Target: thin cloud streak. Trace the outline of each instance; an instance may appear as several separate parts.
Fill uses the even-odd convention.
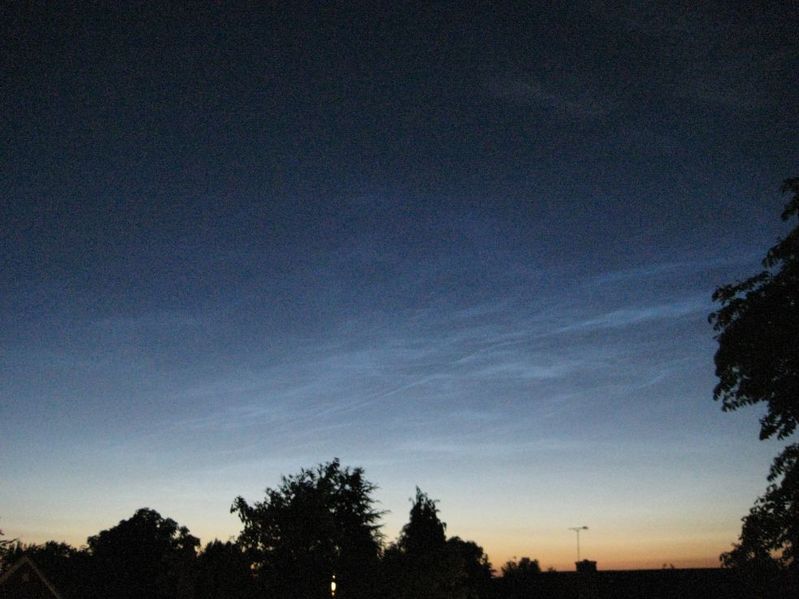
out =
[[[458,395],[466,386],[487,389],[497,383],[531,385],[545,382],[568,386],[568,378],[617,367],[610,359],[615,341],[606,339],[600,348],[598,341],[575,338],[575,334],[683,320],[707,310],[707,301],[697,297],[660,304],[617,308],[598,313],[584,310],[580,315],[576,306],[563,307],[559,312],[548,306],[539,313],[526,313],[505,297],[502,310],[493,309],[491,303],[460,308],[449,313],[435,308],[416,314],[409,328],[401,321],[374,329],[350,319],[345,328],[356,331],[355,337],[323,345],[288,366],[278,366],[248,375],[253,383],[243,385],[239,382],[218,383],[206,393],[194,389],[188,397],[206,396],[212,405],[214,395],[232,398],[247,393],[249,404],[212,410],[201,417],[175,422],[173,430],[220,430],[251,429],[282,423],[289,413],[312,429],[318,421],[337,419],[381,405]],[[610,273],[596,278],[594,284],[603,285],[613,278],[634,279],[634,273]],[[643,279],[673,272],[670,265],[637,273]],[[668,373],[660,372],[633,386],[643,388],[660,382]],[[565,346],[552,346],[560,337],[567,341]],[[456,412],[464,407],[455,402],[451,409]],[[496,408],[489,408],[486,414],[495,414]]]
[[[381,422],[381,442],[388,452],[425,438],[430,444],[443,443],[443,423],[460,422],[465,431],[477,425],[485,435],[500,435],[511,443],[516,436],[546,435],[542,422],[557,423],[591,406],[590,394],[599,389],[609,398],[626,396],[667,383],[674,372],[673,362],[667,363],[652,354],[647,364],[625,365],[631,356],[641,352],[634,341],[617,336],[627,329],[659,329],[693,321],[707,306],[707,298],[678,291],[668,302],[646,303],[626,291],[672,278],[681,265],[670,263],[645,268],[603,273],[575,280],[567,304],[554,291],[540,290],[520,283],[497,286],[494,297],[477,301],[443,302],[406,312],[353,314],[332,328],[324,339],[297,340],[277,359],[268,353],[248,353],[248,364],[206,370],[200,367],[181,375],[186,384],[163,387],[165,404],[173,406],[170,417],[145,419],[123,439],[107,437],[106,448],[125,455],[150,454],[156,450],[168,455],[190,445],[203,465],[223,460],[251,460],[253,454],[298,452],[313,455],[315,447],[346,447],[358,452],[372,423]],[[179,331],[198,323],[191,315],[155,313],[131,319],[103,320],[109,330],[129,331],[162,323],[167,330]],[[109,345],[109,362],[137,364],[138,356],[115,355],[114,344]],[[203,316],[202,327],[212,332],[222,311]],[[79,359],[81,347],[65,350],[64,356]],[[132,374],[154,367],[140,361]],[[247,349],[233,345],[233,356]],[[508,422],[518,424],[511,431],[505,428]],[[698,271],[715,265],[696,266]]]
[[[557,333],[627,327],[654,320],[677,319],[694,313],[705,312],[709,306],[709,301],[697,298],[685,300],[679,300],[671,303],[658,305],[618,309],[565,326],[559,329]]]
[[[560,73],[554,82],[530,74],[493,78],[488,84],[487,88],[490,96],[495,99],[523,106],[537,107],[544,110],[549,111],[562,118],[593,119],[605,117],[612,112],[618,103],[617,99],[593,87],[588,87],[587,82],[574,77]]]

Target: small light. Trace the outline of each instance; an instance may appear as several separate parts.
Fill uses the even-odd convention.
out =
[[[337,586],[335,575],[333,575],[330,584],[331,597],[335,597]]]

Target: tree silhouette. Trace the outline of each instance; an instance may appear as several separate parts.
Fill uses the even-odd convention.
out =
[[[374,596],[381,539],[378,521],[382,514],[375,509],[371,493],[377,488],[365,479],[362,468],[341,468],[338,458],[312,469],[303,469],[299,474],[282,478],[281,485],[275,489],[267,488],[264,500],[250,505],[241,497],[236,498],[230,510],[239,515],[244,527],[239,540],[243,547],[253,555],[256,571],[264,590],[272,595],[308,599],[328,597],[330,580],[335,574],[338,585],[337,596],[343,599],[360,599]]]
[[[515,599],[529,596],[534,585],[540,578],[541,570],[538,560],[527,557],[523,557],[517,561],[511,560],[505,563],[501,569],[502,575],[500,582],[503,592],[503,596],[509,599]]]
[[[156,511],[142,507],[130,519],[120,521],[118,525],[88,538],[88,547],[92,557],[93,579],[96,583],[95,596],[111,599],[169,599],[189,597],[193,594],[191,578],[199,540],[190,534],[187,528],[180,526],[172,519],[164,518]]]
[[[504,578],[518,578],[525,579],[530,577],[539,575],[541,571],[540,565],[537,559],[532,560],[528,557],[523,557],[517,561],[510,560],[503,565],[501,570]]]
[[[7,563],[10,563],[9,556],[10,553],[13,548],[16,539],[5,539],[1,538],[6,535],[1,528],[0,531],[0,575],[3,572]]]
[[[465,591],[463,594],[470,599],[482,599],[491,595],[492,587],[492,566],[482,547],[472,541],[462,540],[459,536],[447,539],[447,550],[457,563],[457,569],[461,574],[460,578]]]
[[[745,405],[765,403],[768,411],[761,421],[761,440],[775,436],[782,440],[793,433],[799,421],[799,352],[796,347],[799,336],[799,225],[787,235],[769,250],[763,262],[764,271],[743,281],[717,288],[712,298],[723,306],[709,318],[718,334],[718,349],[715,356],[716,371],[719,381],[714,390],[714,398],[722,400],[723,410],[734,410]],[[782,213],[783,221],[799,216],[799,178],[785,180],[782,190],[795,194]]]
[[[714,390],[714,399],[721,400],[724,411],[735,410],[742,406],[762,403],[766,404],[766,413],[761,419],[760,439],[786,439],[795,432],[799,418],[799,223],[769,251],[763,261],[764,271],[743,281],[717,288],[712,298],[722,306],[708,317],[718,335],[719,346],[715,356],[716,373],[719,381]],[[722,555],[723,563],[751,573],[761,586],[775,571],[784,584],[799,586],[799,564],[796,559],[799,548],[799,443],[788,446],[775,460],[768,477],[771,484],[743,521],[742,534],[731,552]],[[799,216],[799,178],[785,180],[781,191],[794,194],[781,215],[784,222]]]
[[[87,580],[91,573],[89,569],[90,557],[85,550],[77,549],[65,543],[49,541],[43,544],[23,544],[18,542],[7,550],[7,563],[12,564],[24,556],[30,557],[64,596],[69,597],[83,596],[83,592]]]
[[[437,501],[431,499],[417,487],[415,499],[411,508],[409,521],[402,529],[398,542],[399,549],[406,555],[423,557],[443,549],[446,543],[446,525],[438,517]]]
[[[258,596],[253,573],[250,566],[251,560],[239,544],[231,542],[223,542],[216,540],[207,544],[198,557],[196,571],[196,599],[253,599]]]
[[[482,550],[475,544],[457,538],[446,541],[446,525],[438,516],[437,501],[432,499],[417,487],[410,512],[408,523],[404,526],[396,543],[386,550],[383,561],[385,586],[385,596],[394,599],[467,599],[480,596],[476,585],[471,585],[470,572],[479,578],[478,570],[483,557]]]
[[[747,516],[743,518],[743,525],[739,540],[730,551],[721,555],[724,566],[736,568],[743,576],[744,580],[753,590],[776,597],[795,596],[799,590],[799,576],[797,560],[797,549],[799,545],[799,443],[787,447],[775,460],[768,477],[770,483],[764,495],[759,497]]]

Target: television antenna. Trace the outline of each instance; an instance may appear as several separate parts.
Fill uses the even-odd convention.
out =
[[[570,527],[569,530],[574,531],[576,534],[577,556],[577,562],[580,562],[580,532],[584,530],[588,530],[588,526],[578,526],[574,527]]]

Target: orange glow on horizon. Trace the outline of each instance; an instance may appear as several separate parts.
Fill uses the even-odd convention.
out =
[[[581,546],[581,558],[596,561],[598,570],[640,570],[668,568],[720,568],[719,554],[729,549],[732,544],[696,540],[661,544],[651,541],[645,544],[624,543],[617,539],[611,543],[594,541]],[[537,543],[536,547],[522,548],[510,543],[484,544],[477,538],[473,538],[487,553],[496,574],[500,574],[502,566],[508,561],[527,557],[537,559],[543,572],[552,567],[558,572],[575,571],[576,548],[573,544],[559,539],[548,547],[544,542]],[[82,536],[75,532],[51,535],[37,531],[24,531],[7,528],[5,538],[17,538],[25,544],[42,543],[50,540],[61,541],[78,548],[86,545],[87,535]],[[226,540],[235,537],[236,533],[218,531],[219,534],[199,534],[203,546],[215,538]],[[90,534],[98,534],[100,528]],[[567,541],[572,541],[566,534]]]

